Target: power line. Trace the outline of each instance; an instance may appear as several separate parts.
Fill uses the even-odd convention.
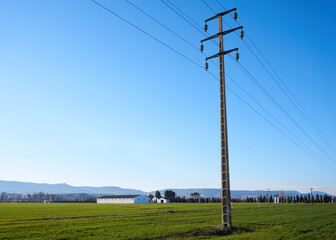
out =
[[[277,107],[281,111],[290,119],[293,124],[299,128],[308,139],[322,152],[335,164],[336,164],[336,162],[325,150],[321,148],[319,144],[317,144],[315,140],[296,122],[282,106],[275,100],[272,96],[254,77],[241,63],[238,63],[238,66],[246,72],[248,76],[253,82]],[[231,56],[230,54],[231,58],[234,58]]]
[[[168,0],[166,1],[168,2],[173,6],[191,21],[195,23],[195,25],[196,25],[200,26],[198,24],[180,9],[170,1]],[[291,135],[295,137],[300,143],[307,147],[309,147],[305,144],[298,138],[293,134],[291,132]],[[281,123],[272,115],[271,115],[273,119],[274,119],[279,123],[280,123],[282,127],[289,131],[288,128],[287,128]],[[203,0],[201,0],[207,7],[215,13],[217,13]],[[266,110],[266,109],[262,107],[269,115],[270,113],[270,112]],[[224,21],[230,28],[231,26]],[[256,103],[260,106],[261,106],[258,102]],[[243,91],[246,93],[248,93],[245,90]],[[234,81],[236,85],[238,83]],[[166,3],[164,4],[169,7]],[[171,7],[169,8],[173,10]],[[173,12],[177,13],[176,11]],[[190,23],[189,21],[186,22]],[[191,25],[194,27],[196,26]],[[256,101],[255,99],[252,100]],[[312,150],[311,151],[315,154]],[[160,1],[164,2],[162,0]],[[180,13],[179,16],[181,16]],[[237,62],[235,61],[234,61],[235,63]],[[249,95],[250,97],[252,96],[250,95]],[[245,70],[247,71],[246,68]],[[242,89],[240,86],[239,87]],[[279,105],[278,102],[277,104]],[[184,17],[183,19],[185,19]],[[231,80],[233,80],[232,78]]]
[[[133,3],[128,0],[123,0],[125,1],[129,4],[134,7],[141,12],[154,21],[169,31],[182,40],[188,44],[199,52],[199,48],[184,38],[173,30],[162,23],[140,8]],[[211,60],[211,61],[214,65],[218,67],[218,65]],[[203,55],[207,57],[209,57],[206,54],[202,52]]]
[[[288,87],[284,80],[281,78],[263,54],[256,45],[250,36],[246,33],[246,36],[263,59],[275,75],[280,81],[284,87],[285,91],[279,83],[273,76],[259,58],[243,39],[245,44],[250,50],[260,63],[283,92],[292,103],[299,113],[305,118],[308,123],[324,142],[329,148],[329,149],[335,153],[336,153],[336,149],[331,143],[325,135],[320,129],[307,112],[303,107],[302,105]],[[224,10],[228,10],[217,0],[216,1]],[[207,5],[203,0],[200,0],[206,5],[210,8],[209,9],[213,11],[214,10]],[[239,25],[240,25],[238,21],[235,22]]]
[[[176,9],[183,15],[189,19],[189,20],[202,29],[202,28],[201,24],[200,26],[199,23],[196,22],[190,17],[182,11],[174,4],[169,0],[165,0]],[[205,33],[203,32],[202,32],[203,34]]]
[[[192,44],[184,38],[171,29],[154,18],[149,14],[128,0],[123,0],[125,1],[137,9],[150,18],[154,21],[159,24],[163,27],[171,32],[178,37],[186,42],[199,52],[199,50],[196,46]],[[302,141],[289,131],[289,129],[287,128],[276,118],[266,109],[254,98],[249,94],[248,94],[246,90],[241,87],[237,82],[233,80],[230,76],[226,74],[237,86],[255,102],[266,112],[276,121],[293,136],[299,141],[303,144],[304,144]],[[214,12],[203,0],[200,0],[207,6]],[[175,5],[174,5],[168,0],[168,2],[178,9]],[[206,56],[204,53],[203,54]]]
[[[169,28],[165,25],[154,18],[143,10],[141,9],[137,6],[128,0],[123,0],[125,1],[129,4],[131,5],[140,11],[148,17],[150,18],[157,23],[175,35],[194,48],[198,51],[200,49],[194,45],[184,38],[182,37],[174,31],[173,30]]]
[[[152,35],[143,30],[127,20],[101,4],[94,0],[90,0],[110,13],[119,18],[133,27],[150,37],[163,45],[169,49],[173,51],[179,55],[183,57],[189,61],[193,63],[197,66],[202,68],[203,70],[203,67],[194,61],[187,57],[183,54],[176,50],[171,47],[163,42]],[[272,123],[267,119],[260,113],[254,108],[244,100],[236,94],[233,90],[228,88],[230,92],[233,92],[235,96],[236,96],[261,116],[273,126],[281,132],[283,133],[283,131],[281,130]],[[303,150],[310,155],[309,153],[296,143],[286,134],[283,134]],[[208,71],[209,74],[213,77],[219,81],[219,80],[215,75]]]
[[[154,18],[149,14],[134,4],[129,1],[130,0],[124,0],[128,3],[140,11],[147,16],[160,25],[171,32],[178,37],[186,42],[199,52],[199,49],[184,38],[171,29]],[[288,128],[287,128],[276,118],[266,109],[254,98],[249,94],[248,94],[246,90],[244,89],[235,81],[229,76],[226,74],[231,80],[232,81],[253,100],[265,111],[276,121],[293,136],[299,141],[303,144],[305,144],[293,134],[290,132]],[[175,5],[174,5],[168,0],[168,2],[178,9]],[[203,0],[201,1],[209,7]],[[203,54],[206,56],[204,53]]]
[[[216,14],[216,12],[203,0],[201,0],[212,12]]]
[[[90,0],[93,2],[110,13],[114,15],[130,25],[140,31],[153,39],[169,49],[173,51],[184,58],[201,68],[203,69],[203,67],[202,66],[191,59],[178,51],[174,49],[157,38],[145,31],[135,25],[119,15],[114,12],[108,8],[106,7],[94,0]]]
[[[279,128],[265,117],[258,111],[247,102],[238,95],[227,86],[227,89],[232,93],[239,99],[243,102],[254,111],[261,117],[276,129],[292,142],[298,147],[316,160],[325,167],[329,169],[332,173],[336,174],[336,172],[334,172],[332,168],[329,167],[323,162],[310,153],[301,146],[298,144],[291,138]]]
[[[179,13],[173,8],[165,2],[162,0],[160,1],[163,3],[169,8],[177,14],[192,26],[199,32],[203,35],[206,36],[207,36],[204,32],[200,30],[192,23],[182,15]]]
[[[217,0],[215,1],[221,6],[223,6],[221,7],[225,10],[227,9]]]
[[[303,107],[301,103],[299,102],[295,96],[290,90],[286,84],[275,71],[274,69],[254,43],[250,37],[246,34],[247,37],[258,52],[262,57],[267,64],[283,85],[285,89],[283,89],[283,88],[279,83],[271,74],[262,63],[261,63],[262,65],[266,70],[279,87],[284,93],[287,97],[292,103],[299,113],[305,118],[308,123],[319,136],[331,150],[335,153],[336,153],[336,151],[334,147],[319,128],[308,113],[306,111]],[[258,59],[259,63],[260,62],[259,58],[254,54]],[[247,43],[243,42],[248,46]]]
[[[195,21],[194,21],[189,17],[180,9],[171,2],[172,1],[166,0],[171,4],[177,9],[185,16],[189,18],[189,19],[195,23]],[[282,108],[278,102],[276,102],[274,98],[271,97],[271,95],[269,94],[267,95],[270,97],[275,101],[272,101],[277,105],[280,106],[283,111],[285,110]],[[185,18],[180,15],[182,14],[179,14],[165,3],[166,7],[167,6],[180,16],[185,20],[186,20]],[[202,0],[201,0],[203,3],[213,11],[214,11],[214,10],[210,8],[208,4],[207,4]],[[290,117],[292,119],[289,114],[285,111],[286,115]],[[253,76],[248,72],[248,71],[245,67],[245,71],[247,71],[249,75]],[[258,85],[260,86],[268,93],[260,84]],[[195,27],[192,23],[191,25],[195,28]],[[190,25],[190,21],[186,21],[189,23]],[[228,23],[227,25],[230,27],[230,26]],[[300,128],[300,127],[298,124],[297,126]],[[308,145],[303,144],[306,146]],[[237,62],[235,61],[234,61],[235,63]],[[302,142],[301,139],[300,142]],[[162,0],[161,1],[164,3]],[[302,128],[301,129],[304,131]]]
[[[185,13],[181,10],[169,0],[166,1],[171,5],[171,6],[169,6],[167,3],[162,0],[161,0],[165,5],[166,6],[173,11],[182,18],[188,23],[195,28],[205,36],[207,37],[210,36],[208,33],[205,33],[197,28],[196,26],[198,26],[201,30],[202,28],[202,26],[201,26]],[[218,43],[212,39],[211,42],[218,46]],[[172,5],[175,9],[171,8]],[[190,20],[186,20],[186,18],[188,19]],[[191,21],[192,23],[189,22]],[[179,12],[181,13],[178,13]]]
[[[244,71],[243,72],[252,80],[273,103],[296,125],[304,134],[315,146],[329,158],[332,162],[336,164],[336,162],[325,150],[321,148],[319,144],[318,145],[314,139],[295,121],[288,113],[268,92],[253,76],[241,63],[237,63],[237,62],[233,60],[242,70],[243,67]],[[256,57],[258,60],[264,67],[269,73],[272,77],[273,77],[265,66],[260,60],[254,52],[247,44],[244,40],[245,44]],[[201,0],[210,10],[214,11],[211,7],[202,0]],[[230,25],[226,23],[229,27],[230,27]],[[278,83],[274,78],[273,79]],[[279,83],[278,86],[280,87]],[[233,58],[231,55],[230,56]]]
[[[301,149],[307,153],[309,155],[320,162],[323,161],[324,164],[327,164],[323,166],[329,166],[326,168],[333,168],[328,162],[321,158],[312,150],[300,139],[296,136],[283,124],[271,113],[264,107],[252,96],[233,79],[229,76],[230,75],[225,74],[230,80],[250,98],[262,109],[275,121],[283,128],[293,137],[305,147],[305,149],[302,147],[292,139],[286,134],[283,133],[283,131],[279,131],[288,138],[296,145]],[[278,131],[281,130],[276,127]],[[259,115],[260,113],[255,110]],[[272,126],[274,125],[273,123]]]
[[[310,124],[315,130],[321,138],[325,140],[325,142],[331,150],[335,153],[336,153],[336,149],[335,148],[330,142],[328,139],[319,128],[313,120],[300,103],[295,96],[290,90],[286,84],[283,80],[277,73],[269,62],[255,44],[252,40],[248,35],[246,35],[247,37],[255,48],[259,53],[270,68],[277,77],[281,82],[287,91],[294,100],[295,102],[302,111],[301,113]],[[309,122],[308,120],[309,118]]]

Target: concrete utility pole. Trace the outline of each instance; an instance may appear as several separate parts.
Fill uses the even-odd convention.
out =
[[[237,62],[239,58],[238,48],[226,51],[223,50],[223,36],[227,34],[243,28],[242,26],[229,30],[223,31],[222,22],[222,16],[234,11],[234,15],[233,16],[236,21],[237,17],[236,8],[230,10],[220,13],[206,20],[205,19],[205,23],[204,30],[207,31],[207,22],[214,19],[218,18],[218,32],[217,34],[202,40],[201,41],[201,52],[204,49],[203,42],[213,39],[218,37],[219,43],[219,52],[212,56],[206,58],[206,61],[212,58],[219,57],[219,72],[220,94],[220,118],[221,140],[221,188],[222,210],[222,226],[224,230],[230,230],[232,226],[231,221],[231,207],[230,186],[229,169],[228,146],[227,122],[226,103],[225,80],[224,55],[236,51],[236,56]],[[206,71],[208,68],[208,63],[206,62],[205,67]],[[241,31],[240,37],[243,38],[243,31]]]
[[[311,195],[310,200],[313,205],[313,190],[315,189],[311,188],[310,187],[311,193]]]

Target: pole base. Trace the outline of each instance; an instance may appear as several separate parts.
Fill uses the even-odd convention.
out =
[[[217,226],[216,229],[216,235],[226,235],[235,234],[233,233],[237,232],[237,228],[236,227],[232,227],[220,225],[221,226]]]

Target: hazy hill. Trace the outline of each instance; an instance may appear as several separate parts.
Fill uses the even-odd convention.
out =
[[[132,189],[125,189],[118,187],[111,186],[109,187],[92,187],[82,186],[78,187],[69,185],[64,183],[60,184],[33,183],[26,182],[8,181],[4,181],[0,180],[0,192],[15,193],[20,193],[24,194],[31,193],[42,192],[56,194],[76,193],[97,194],[146,194],[146,192],[140,190]]]

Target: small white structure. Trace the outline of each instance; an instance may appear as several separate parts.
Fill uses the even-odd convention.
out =
[[[170,203],[170,200],[166,198],[163,197],[159,198],[154,197],[152,200],[153,203]]]
[[[141,195],[105,195],[107,196],[98,197],[97,199],[97,203],[116,203],[123,204],[140,203],[149,203],[149,200],[147,196]]]
[[[279,202],[279,196],[275,195],[277,196],[274,196],[274,203],[278,204]]]

